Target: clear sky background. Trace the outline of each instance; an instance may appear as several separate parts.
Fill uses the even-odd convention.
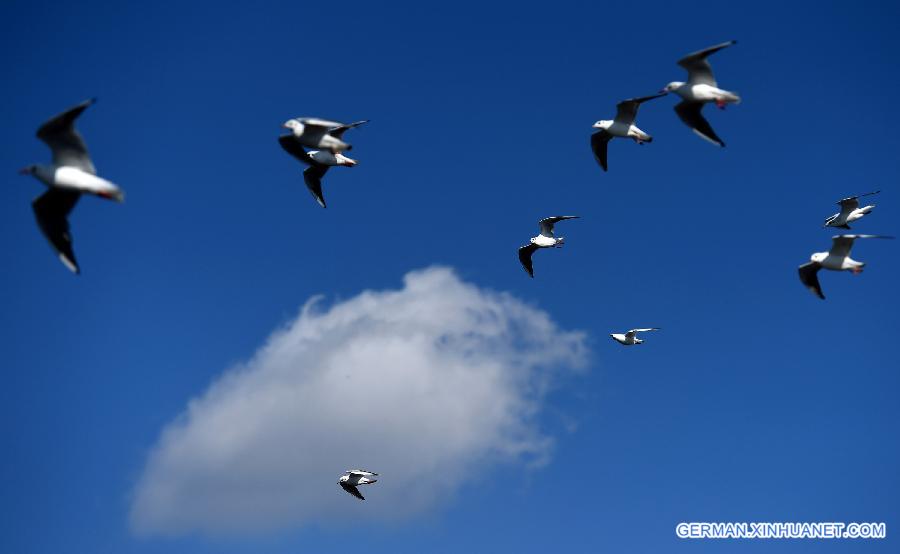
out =
[[[0,166],[7,176],[0,223],[0,434],[0,551],[7,552],[575,552],[897,552],[900,523],[900,375],[898,330],[900,243],[859,241],[852,254],[869,265],[861,276],[823,271],[824,302],[800,285],[795,268],[830,245],[831,231],[820,228],[841,197],[881,188],[876,207],[853,231],[900,235],[898,71],[900,9],[893,3],[510,3],[161,3],[5,1],[0,9],[0,56],[4,77]],[[189,427],[178,446],[194,452],[226,434],[187,406],[217,406],[206,390],[232,367],[258,377],[267,362],[253,357],[275,331],[296,324],[303,304],[323,294],[319,310],[359,307],[361,291],[402,290],[398,300],[423,310],[401,318],[391,343],[407,354],[404,333],[433,325],[440,342],[447,317],[482,309],[511,319],[519,330],[485,340],[475,372],[441,393],[441,362],[430,349],[389,378],[377,359],[337,369],[367,378],[305,390],[310,350],[289,353],[282,371],[295,386],[259,390],[286,391],[288,411],[255,419],[269,397],[231,414],[261,426],[234,443],[237,457],[266,452],[247,477],[213,454],[187,469],[174,462],[178,493],[208,526],[191,524],[179,502],[161,508],[170,518],[165,530],[142,528],[134,512],[154,456],[166,428]],[[43,188],[14,170],[50,157],[33,132],[49,116],[93,95],[100,99],[78,122],[100,173],[127,191],[124,205],[84,197],[70,218],[82,276],[73,276],[59,263],[38,231],[29,203]],[[743,104],[704,112],[728,147],[720,150],[693,135],[675,116],[673,96],[643,106],[637,124],[656,138],[649,146],[613,140],[605,175],[590,153],[591,123],[613,117],[618,100],[654,92],[685,74],[674,62],[690,52],[731,38],[740,43],[710,58],[722,87],[742,94]],[[275,142],[284,119],[303,115],[372,122],[347,134],[359,166],[331,170],[324,181],[327,211],[305,191],[300,168]],[[884,521],[889,533],[885,541],[682,541],[673,532],[680,521]],[[372,441],[348,463],[331,463],[331,445],[404,428],[407,398],[440,422],[405,442]],[[420,478],[390,465],[421,466],[453,436],[464,442],[486,429],[470,447],[448,451],[446,488],[432,486],[422,506],[407,501]],[[537,220],[557,213],[583,216],[559,226],[566,248],[536,253],[533,281],[520,268],[515,249],[537,233]],[[383,474],[359,503],[334,484],[341,471],[357,464]],[[663,327],[639,347],[621,348],[607,334],[645,326]],[[437,265],[454,269],[440,278],[422,291],[403,283],[404,274]],[[381,327],[342,322],[337,337],[376,345]],[[404,387],[417,374],[437,377],[432,397],[406,395]],[[332,427],[342,413],[368,404],[367,426]],[[273,510],[283,519],[242,531],[242,514]],[[322,338],[312,348],[323,365],[347,345]],[[321,411],[290,395],[297,390],[320,392],[327,401]],[[498,440],[514,451],[518,435],[538,456],[495,451]],[[489,410],[498,395],[521,403],[500,415]],[[286,508],[272,507],[271,489],[292,491]],[[372,314],[395,314],[378,291]],[[280,444],[288,467],[268,472]],[[261,474],[274,476],[262,491],[254,489]],[[265,434],[282,417],[285,434]],[[240,381],[223,403],[235,407]],[[327,338],[330,329],[322,319],[313,330]],[[331,495],[305,498],[306,486]],[[468,338],[465,321],[451,332]],[[342,386],[354,389],[344,407]]]

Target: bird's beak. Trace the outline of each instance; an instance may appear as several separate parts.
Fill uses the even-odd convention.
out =
[[[32,172],[31,171],[30,167],[24,167],[18,170],[18,174],[23,175],[28,175]]]
[[[667,94],[669,91],[667,89],[663,88],[657,92],[660,94]]]

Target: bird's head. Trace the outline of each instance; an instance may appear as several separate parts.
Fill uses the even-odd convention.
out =
[[[602,129],[606,129],[610,127],[612,125],[613,121],[609,120],[600,120],[598,121],[592,125],[593,128]]]
[[[686,83],[677,81],[673,81],[668,84],[662,89],[658,92],[662,93],[666,93],[673,92],[677,90],[682,87]]]
[[[828,252],[819,252],[811,255],[810,260],[811,261],[816,263],[820,263],[828,256]]]
[[[536,242],[536,238],[533,237],[529,239],[531,244],[534,244]]]
[[[292,131],[295,135],[299,136],[303,133],[304,127],[303,123],[302,123],[296,119],[290,119],[283,124],[283,127]]]

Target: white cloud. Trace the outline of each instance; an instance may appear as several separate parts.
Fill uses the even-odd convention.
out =
[[[493,463],[516,461],[540,465],[549,456],[552,440],[540,431],[536,419],[546,390],[562,372],[580,366],[585,358],[584,335],[558,329],[546,313],[506,294],[491,292],[463,282],[448,268],[432,268],[406,274],[402,290],[368,291],[321,311],[313,298],[296,319],[272,335],[250,361],[225,373],[164,429],[137,484],[131,508],[131,526],[139,534],[250,533],[353,518],[406,518],[421,512],[454,493],[463,482]],[[353,499],[335,484],[341,472],[353,466],[380,472],[380,482],[363,489],[365,504]]]

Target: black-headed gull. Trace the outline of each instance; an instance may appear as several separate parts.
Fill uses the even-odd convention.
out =
[[[21,174],[32,175],[48,187],[47,191],[33,201],[32,205],[39,227],[66,267],[76,274],[80,272],[74,253],[67,217],[82,194],[90,194],[120,202],[125,198],[122,190],[114,184],[97,176],[95,168],[82,137],[74,125],[77,118],[86,108],[94,103],[96,99],[89,99],[51,118],[38,128],[37,137],[47,144],[52,152],[52,165],[31,165],[20,170]]]
[[[375,483],[378,480],[369,478],[379,474],[373,472],[357,469],[346,470],[337,483],[347,492],[360,500],[366,500],[359,491],[356,486]]]
[[[856,221],[869,213],[874,209],[875,205],[870,205],[860,208],[858,198],[876,194],[881,191],[875,191],[842,199],[836,203],[841,207],[841,211],[825,219],[824,227],[830,226],[839,228],[850,229],[849,223]]]
[[[808,263],[799,266],[798,270],[799,278],[804,285],[821,299],[825,298],[818,280],[818,271],[823,268],[838,271],[850,271],[855,274],[862,272],[865,263],[854,260],[849,256],[855,239],[882,238],[890,239],[895,238],[890,236],[866,235],[836,235],[832,237],[833,243],[829,252],[820,252],[812,254]]]
[[[323,208],[327,207],[322,192],[321,180],[330,167],[337,166],[354,167],[358,162],[340,153],[334,154],[329,151],[306,151],[294,135],[281,135],[278,140],[282,148],[298,160],[310,166],[303,173],[305,184],[312,195]]]
[[[596,160],[604,171],[608,171],[607,160],[607,147],[610,140],[615,137],[629,138],[641,145],[645,142],[652,142],[652,137],[637,127],[634,123],[640,104],[648,101],[665,95],[661,93],[656,95],[626,99],[617,104],[617,112],[614,120],[599,120],[592,127],[601,130],[591,135],[591,147]]]
[[[637,332],[644,332],[660,330],[660,328],[639,328],[637,329],[632,329],[623,334],[610,334],[610,337],[619,343],[628,346],[637,344],[641,344],[645,341],[636,337]]]
[[[729,103],[738,103],[742,100],[737,94],[718,87],[710,65],[706,58],[712,54],[737,42],[732,40],[689,54],[677,62],[688,71],[688,82],[675,81],[670,83],[660,92],[673,92],[682,98],[681,102],[674,108],[679,118],[701,137],[719,146],[724,147],[724,142],[717,136],[708,122],[702,115],[701,110],[706,103],[713,102],[722,110]]]
[[[539,223],[540,229],[540,234],[530,239],[530,243],[517,249],[520,262],[528,274],[533,278],[533,273],[532,256],[535,251],[541,248],[561,247],[564,242],[564,237],[556,237],[553,232],[554,224],[560,221],[577,218],[580,216],[553,216],[542,219]]]
[[[346,124],[315,118],[293,118],[284,123],[283,127],[289,129],[301,144],[309,148],[329,150],[334,154],[347,150],[351,150],[352,146],[342,140],[343,133],[347,130],[361,125],[368,122],[368,120],[358,121],[350,124]]]

